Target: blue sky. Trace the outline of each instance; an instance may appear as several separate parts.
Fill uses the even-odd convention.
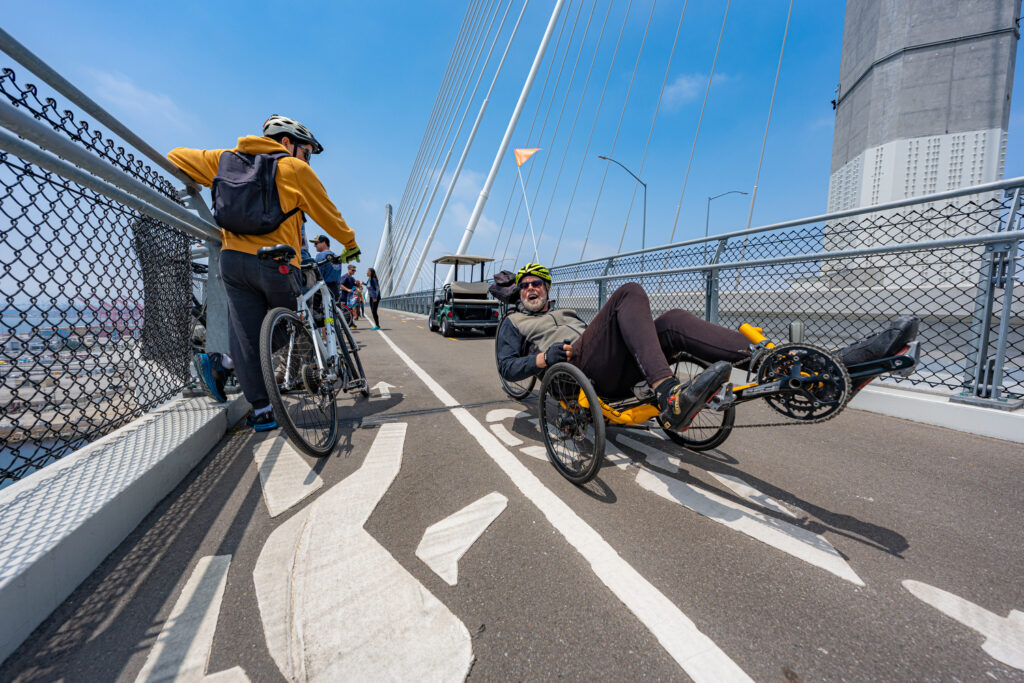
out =
[[[86,3],[51,0],[43,4],[20,3],[6,9],[3,27],[162,151],[178,146],[231,148],[238,136],[255,133],[270,112],[294,116],[312,128],[327,150],[312,163],[371,260],[378,243],[387,201],[397,208],[469,2],[270,2]],[[635,183],[623,170],[611,166],[596,202],[606,166],[596,155],[611,153],[638,173],[683,2],[636,0],[585,0],[567,4],[510,146],[545,148],[524,167],[535,226],[539,232],[547,214],[540,260],[549,260],[563,221],[566,226],[557,261],[578,260],[589,228],[586,258],[615,252],[626,226],[623,250],[640,248],[641,194],[626,218]],[[838,0],[796,0],[753,218],[755,225],[825,212],[834,118],[830,104],[838,78],[845,3]],[[785,0],[733,0],[676,231],[676,240],[703,235],[708,196],[736,189],[751,192],[788,5]],[[642,175],[648,184],[647,246],[665,243],[669,238],[726,3],[689,0]],[[531,1],[430,255],[455,249],[496,150],[554,4]],[[520,194],[510,149],[469,252],[525,260],[533,249],[520,250],[526,214],[513,223]],[[732,194],[713,201],[710,222],[711,234],[745,226],[750,197]],[[436,146],[437,166],[451,145],[453,168],[522,0],[516,0],[459,140]],[[1016,102],[1011,113],[1006,176],[1024,175],[1024,149],[1017,133],[1024,115]],[[479,0],[487,17],[506,8],[506,0]],[[446,177],[422,230],[428,232],[447,184]],[[597,54],[585,98],[581,98],[587,67]],[[568,199],[580,168],[580,184],[571,208]],[[571,89],[568,75],[579,53],[579,66]],[[581,38],[593,7],[592,24],[580,52]],[[554,180],[564,153],[567,159],[556,189]],[[611,64],[614,44],[624,25],[615,63]],[[543,87],[550,60],[554,62],[546,91]],[[637,78],[625,103],[635,64]],[[604,78],[609,82],[597,116]],[[572,129],[573,116],[581,100],[579,120]]]

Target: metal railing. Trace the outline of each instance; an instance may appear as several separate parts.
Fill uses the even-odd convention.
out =
[[[195,186],[166,159],[1,29],[0,51],[9,58],[0,73],[0,246],[2,321],[0,337],[0,486],[18,479],[143,414],[180,392],[188,382],[194,329],[190,319],[194,289],[191,248],[203,240],[214,263],[220,235]],[[84,118],[83,112],[117,135],[117,139]],[[11,62],[18,62],[31,76],[19,75]],[[208,330],[208,338],[224,332]]]
[[[1017,261],[1024,235],[1020,221],[1023,178],[1013,179],[869,207],[811,217],[554,267],[552,295],[559,307],[576,309],[586,320],[596,313],[615,289],[627,282],[639,282],[649,294],[654,316],[673,308],[686,308],[710,321],[734,328],[745,321],[764,328],[768,337],[785,341],[790,321],[801,320],[806,326],[806,341],[835,349],[879,330],[889,319],[904,313],[920,317],[923,360],[913,376],[893,381],[951,392],[957,400],[1006,409],[1020,407],[1024,389],[1024,273]],[[423,313],[430,311],[430,290],[382,299],[382,306]]]

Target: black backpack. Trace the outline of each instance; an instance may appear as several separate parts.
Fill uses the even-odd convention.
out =
[[[489,291],[495,298],[504,303],[510,305],[515,304],[519,299],[519,289],[515,281],[515,275],[511,271],[503,270],[494,275],[493,282],[489,287]]]
[[[276,181],[276,171],[279,158],[289,155],[284,152],[252,155],[231,151],[221,154],[217,174],[212,183],[213,210],[216,223],[222,228],[234,233],[249,235],[263,235],[273,232],[288,218],[300,210],[296,208],[286,213],[282,211]]]

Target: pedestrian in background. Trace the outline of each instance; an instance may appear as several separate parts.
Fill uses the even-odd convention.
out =
[[[310,242],[314,244],[317,252],[315,256],[323,280],[334,298],[336,302],[340,302],[340,291],[339,287],[341,276],[341,267],[331,262],[335,255],[330,248],[330,241],[328,237],[324,235],[319,235]]]
[[[368,297],[374,322],[374,330],[380,330],[378,308],[380,300],[380,286],[375,269],[371,267],[367,269],[366,278],[367,276],[367,289]]]

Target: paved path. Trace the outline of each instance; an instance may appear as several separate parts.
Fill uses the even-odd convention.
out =
[[[236,428],[203,463],[0,669],[0,680],[290,680],[641,678],[681,680],[1024,680],[1024,451],[1017,445],[850,410],[832,422],[810,427],[738,430],[718,450],[696,455],[650,433],[610,429],[605,465],[595,480],[582,490],[563,480],[546,460],[535,421],[536,401],[509,402],[496,382],[491,339],[442,339],[416,317],[385,311],[383,334],[362,329],[356,334],[371,384],[383,382],[368,400],[343,399],[343,441],[333,457],[318,462],[296,453],[280,438]],[[772,418],[760,405],[741,407],[739,424]]]

